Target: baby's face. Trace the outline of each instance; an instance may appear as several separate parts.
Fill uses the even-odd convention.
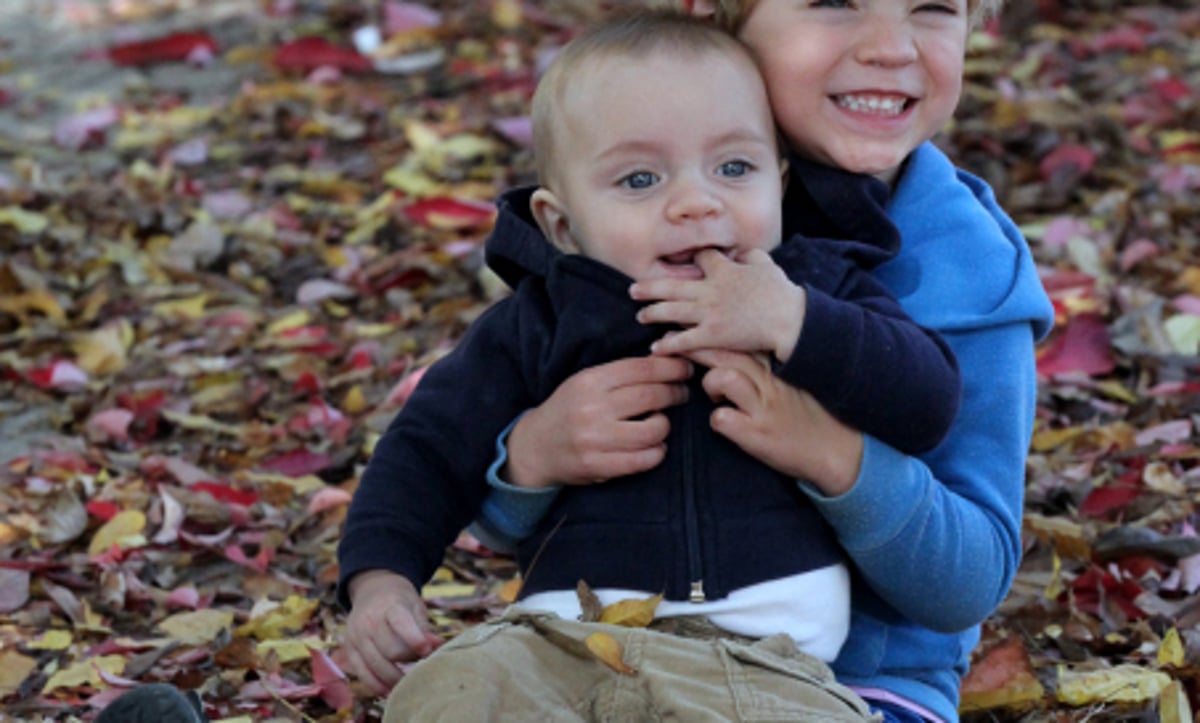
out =
[[[694,256],[704,248],[716,248],[733,257],[753,249],[770,250],[780,243],[782,179],[774,126],[762,81],[751,61],[728,52],[678,54],[663,50],[642,58],[609,57],[583,69],[564,92],[561,121],[556,130],[555,191],[566,208],[565,245],[613,266],[636,280],[667,277],[691,279],[703,278]]]
[[[777,122],[792,148],[812,160],[879,177],[890,182],[908,153],[942,129],[954,112],[961,93],[968,11],[964,0],[757,0],[739,35],[754,50],[765,79]]]

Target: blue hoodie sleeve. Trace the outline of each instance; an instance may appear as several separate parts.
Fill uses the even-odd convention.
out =
[[[981,181],[955,169],[938,149],[928,143],[913,154],[889,209],[905,240],[902,254],[876,271],[912,317],[939,330],[956,355],[963,381],[962,407],[944,442],[922,457],[906,456],[873,436],[867,436],[859,478],[849,492],[837,498],[825,498],[805,486],[874,594],[911,622],[939,632],[956,632],[980,624],[1003,599],[1020,564],[1025,460],[1031,436],[1036,400],[1035,342],[1048,332],[1054,316],[1024,240]],[[951,584],[954,594],[930,594]]]

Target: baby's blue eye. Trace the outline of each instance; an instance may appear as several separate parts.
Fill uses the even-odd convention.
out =
[[[719,166],[718,171],[719,175],[731,177],[740,177],[749,173],[752,169],[751,164],[745,161],[738,160],[734,161],[729,161],[724,163]]]
[[[640,171],[629,174],[620,180],[620,185],[632,190],[642,190],[650,187],[656,183],[658,179],[657,175],[650,172]]]
[[[847,0],[812,0],[811,7],[824,8],[844,8],[849,7],[851,3]]]

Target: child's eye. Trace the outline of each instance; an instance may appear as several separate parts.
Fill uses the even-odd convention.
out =
[[[851,3],[847,0],[811,0],[810,7],[819,8],[847,8],[851,6]]]
[[[624,187],[633,190],[642,190],[650,187],[658,182],[658,176],[654,173],[643,171],[638,171],[629,174],[620,179],[619,184]]]
[[[942,13],[952,15],[957,15],[959,11],[957,5],[952,3],[926,3],[917,7],[917,12],[929,12]]]
[[[753,168],[751,164],[745,161],[739,160],[725,162],[717,168],[719,175],[730,177],[740,177],[749,173]]]

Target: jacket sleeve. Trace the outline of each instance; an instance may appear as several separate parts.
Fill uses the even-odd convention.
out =
[[[945,334],[963,369],[964,388],[961,410],[943,444],[921,458],[907,456],[872,436],[867,436],[859,478],[847,494],[828,499],[806,484],[801,485],[836,531],[839,540],[873,591],[908,620],[939,632],[956,632],[980,623],[1002,602],[1021,560],[1020,536],[1025,455],[1031,435],[1036,397],[1036,375],[1033,334],[1027,321]]]
[[[909,454],[930,450],[942,440],[958,412],[961,388],[956,358],[940,335],[913,322],[881,283],[837,250],[848,242],[819,239],[793,239],[793,258],[776,259],[793,279],[806,287],[808,301],[801,333],[791,357],[776,372],[787,383],[809,392],[831,413],[849,425]]]
[[[431,577],[444,557],[445,549],[477,514],[487,489],[486,474],[495,454],[496,437],[519,413],[536,403],[528,389],[532,373],[523,359],[537,359],[540,339],[520,312],[520,298],[509,297],[489,309],[472,325],[453,351],[430,367],[409,399],[377,443],[352,500],[338,551],[339,564],[338,601],[347,610],[350,606],[346,585],[355,574],[372,569],[384,569],[399,573],[419,587]]]

